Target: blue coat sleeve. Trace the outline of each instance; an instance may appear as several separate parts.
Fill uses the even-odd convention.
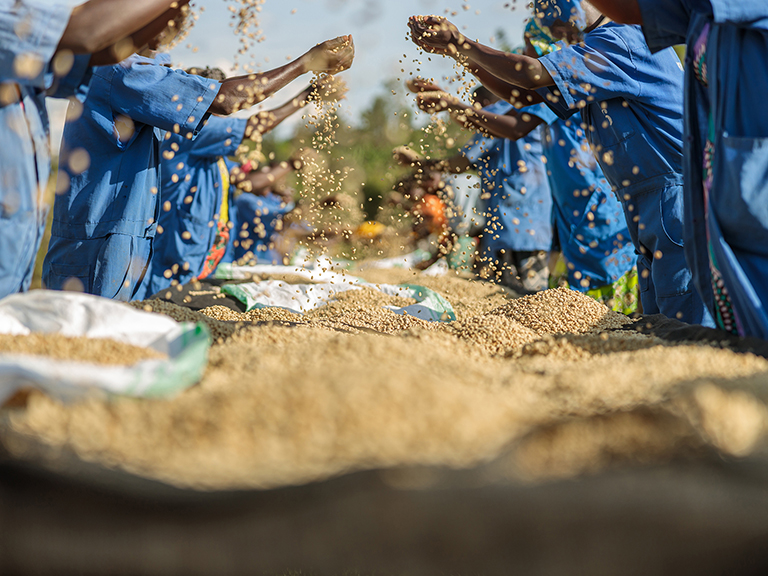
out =
[[[51,87],[46,93],[47,96],[57,98],[66,98],[78,94],[82,88],[88,86],[92,77],[93,67],[90,66],[91,54],[75,55],[72,66],[68,73],[62,77],[55,77],[52,72],[50,73],[53,78],[50,83]]]
[[[768,20],[768,2],[763,0],[688,0],[695,4],[706,4],[710,6],[716,23],[721,24],[737,24],[739,25],[759,23],[760,29],[766,29],[766,20]]]
[[[125,115],[135,122],[139,122],[164,130],[177,132],[183,135],[197,135],[209,115],[208,110],[218,93],[220,86],[218,82],[159,65],[145,58],[130,58],[116,66],[95,69],[94,75],[107,74],[110,87],[110,105],[114,113]]]
[[[488,155],[497,139],[487,137],[480,133],[476,133],[460,151],[462,155],[464,155],[471,164],[476,165]]]
[[[12,81],[43,90],[47,88],[50,78],[46,73],[69,20],[71,9],[67,4],[46,2],[42,0],[0,0],[0,81]]]
[[[670,46],[685,43],[691,15],[691,2],[683,0],[638,0],[643,22],[643,31],[649,48],[654,52]],[[698,4],[709,4],[706,0]]]
[[[191,157],[200,159],[207,158],[214,159],[223,156],[231,156],[236,152],[243,139],[248,121],[246,118],[225,118],[212,116],[207,120],[194,141],[190,143],[189,153]]]
[[[621,26],[609,28],[601,27],[586,35],[583,44],[570,45],[540,58],[540,60],[552,77],[559,94],[557,96],[571,113],[584,104],[595,101],[599,102],[616,98],[635,99],[640,95],[642,78],[633,58],[633,53],[626,42],[617,31]],[[552,98],[547,98],[548,103],[552,103]],[[554,109],[561,116],[560,110]]]

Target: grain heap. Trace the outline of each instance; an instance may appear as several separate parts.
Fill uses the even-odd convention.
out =
[[[183,315],[185,320],[203,318],[229,326],[245,326],[212,346],[208,368],[201,383],[170,400],[93,400],[65,406],[37,392],[29,397],[26,408],[7,411],[5,434],[23,435],[55,451],[173,483],[203,489],[266,487],[305,482],[357,469],[423,464],[469,467],[493,460],[513,446],[503,473],[530,478],[576,474],[619,462],[647,462],[714,449],[726,454],[747,455],[764,441],[768,417],[763,383],[768,367],[767,360],[699,344],[671,345],[637,333],[611,330],[622,323],[603,306],[560,290],[510,302],[498,288],[453,277],[435,278],[420,276],[410,280],[439,291],[456,308],[460,319],[450,324],[429,324],[379,308],[387,299],[363,290],[348,293],[322,310],[302,317],[276,310],[241,314],[217,307]],[[412,271],[376,271],[379,280],[399,284]],[[178,307],[151,302],[143,304],[181,317]],[[410,325],[382,327],[387,315]],[[352,315],[359,315],[359,324],[372,329],[354,329]]]
[[[213,316],[206,315],[177,305],[163,300],[156,299],[139,302],[132,302],[129,304],[146,312],[154,312],[166,315],[179,322],[202,323],[206,325],[210,332],[214,342],[220,343],[227,339],[244,327],[236,322],[224,321]]]
[[[526,344],[533,342],[538,339],[538,334],[514,320],[499,314],[488,314],[483,316],[471,318],[463,322],[455,322],[451,324],[450,328],[459,338],[473,342],[484,348],[491,355],[503,354],[517,349]]]
[[[104,365],[117,365],[128,366],[144,360],[166,358],[166,356],[154,350],[124,343],[109,339],[80,337],[69,337],[54,333],[49,334],[33,333],[28,335],[14,335],[0,334],[0,354],[16,354],[40,356],[62,360],[93,363]]]
[[[255,309],[242,313],[236,311],[224,306],[212,306],[200,310],[200,314],[213,319],[228,322],[238,322],[245,323],[282,321],[283,322],[306,322],[303,316],[281,308],[274,307],[259,309]]]
[[[492,314],[505,316],[515,320],[539,334],[582,333],[620,328],[630,322],[626,317],[610,310],[606,306],[583,294],[564,287],[544,291],[517,299],[505,306],[493,311]]]

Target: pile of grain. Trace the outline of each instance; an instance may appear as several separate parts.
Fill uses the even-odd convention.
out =
[[[154,350],[124,343],[109,339],[99,339],[83,337],[71,337],[53,333],[49,334],[33,333],[29,335],[14,335],[0,334],[0,354],[16,354],[40,356],[62,360],[93,363],[103,365],[115,365],[128,366],[145,360],[166,358],[166,356]]]
[[[504,306],[493,311],[492,314],[506,316],[515,320],[539,334],[583,333],[620,328],[629,323],[629,319],[611,310],[604,305],[585,295],[564,287],[544,291],[515,300]]]
[[[202,323],[206,325],[210,331],[214,342],[221,343],[232,336],[235,333],[243,327],[240,324],[217,318],[159,299],[136,302],[131,302],[130,305],[147,312],[153,312],[163,314],[179,322]]]
[[[305,317],[301,315],[282,308],[275,307],[271,307],[260,309],[255,309],[245,312],[239,312],[227,307],[218,305],[205,308],[200,310],[200,314],[216,320],[228,322],[253,323],[258,322],[283,322],[302,323],[306,322]]]
[[[355,275],[373,283],[406,284],[413,284],[420,285],[433,290],[447,299],[452,305],[458,319],[463,320],[484,314],[510,302],[509,293],[505,288],[490,283],[469,281],[452,272],[443,276],[434,277],[422,275],[413,270],[401,269],[383,270],[371,269],[354,273]]]
[[[167,401],[95,400],[64,406],[41,394],[32,394],[27,409],[7,412],[13,431],[80,458],[178,484],[204,489],[266,487],[311,481],[350,470],[418,464],[468,467],[491,461],[514,447],[504,470],[519,477],[535,478],[588,472],[616,462],[652,462],[676,456],[699,454],[703,446],[742,456],[759,447],[768,429],[767,394],[760,395],[768,369],[768,360],[702,345],[673,345],[633,332],[599,330],[621,326],[624,321],[581,295],[558,290],[510,302],[495,288],[454,278],[432,279],[421,277],[415,282],[438,290],[457,308],[481,311],[449,324],[427,323],[382,309],[380,297],[358,290],[317,312],[285,323],[284,310],[241,314],[214,307],[184,320],[214,315],[231,320],[227,325],[248,325],[212,347],[207,371],[200,384]],[[402,282],[403,270],[381,277],[389,283]],[[277,320],[259,324],[269,312]]]
[[[449,328],[456,336],[464,340],[473,342],[485,349],[491,355],[501,355],[518,349],[526,344],[536,341],[539,337],[536,333],[516,321],[501,315],[488,314],[483,316],[471,318],[465,321],[458,321],[450,324]]]

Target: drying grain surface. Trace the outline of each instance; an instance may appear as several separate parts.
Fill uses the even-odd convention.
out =
[[[394,300],[371,291],[353,291],[311,314],[302,316],[275,310],[241,314],[215,306],[184,320],[204,318],[238,328],[212,347],[208,369],[201,383],[168,401],[93,400],[65,406],[41,394],[32,394],[25,409],[5,412],[12,432],[81,458],[183,486],[207,489],[270,487],[307,482],[352,470],[422,464],[470,467],[492,461],[506,477],[535,479],[591,472],[616,463],[655,462],[684,455],[693,458],[705,449],[733,455],[748,455],[763,445],[768,427],[767,360],[699,344],[673,345],[621,328],[626,320],[582,295],[558,290],[513,301],[495,287],[455,278],[413,277],[409,271],[379,272],[376,281],[398,284],[411,275],[411,282],[438,290],[456,309],[478,311],[450,323],[429,323],[380,308]],[[162,307],[166,313],[181,315],[174,308]]]
[[[109,339],[99,339],[83,337],[69,337],[54,333],[49,334],[37,333],[26,335],[14,335],[0,334],[0,354],[16,354],[40,356],[54,359],[81,362],[93,363],[101,365],[115,365],[128,366],[145,360],[166,358],[166,356],[154,350],[124,343]]]
[[[505,316],[513,319],[539,334],[554,334],[583,333],[620,328],[629,322],[628,318],[610,310],[602,304],[576,291],[564,287],[544,291],[517,299],[504,306],[494,310],[492,314]]]
[[[215,315],[208,315],[159,299],[143,301],[134,301],[129,304],[143,311],[164,314],[179,322],[201,323],[205,324],[210,331],[214,342],[221,343],[229,338],[243,327],[240,323],[229,321],[228,318],[220,318]],[[217,306],[212,308],[222,308]]]

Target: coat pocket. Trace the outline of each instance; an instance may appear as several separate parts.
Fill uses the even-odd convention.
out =
[[[721,140],[721,148],[715,150],[714,180],[712,186],[710,199],[712,208],[726,240],[734,247],[763,254],[768,254],[768,174],[768,138],[752,138],[724,136]]]

